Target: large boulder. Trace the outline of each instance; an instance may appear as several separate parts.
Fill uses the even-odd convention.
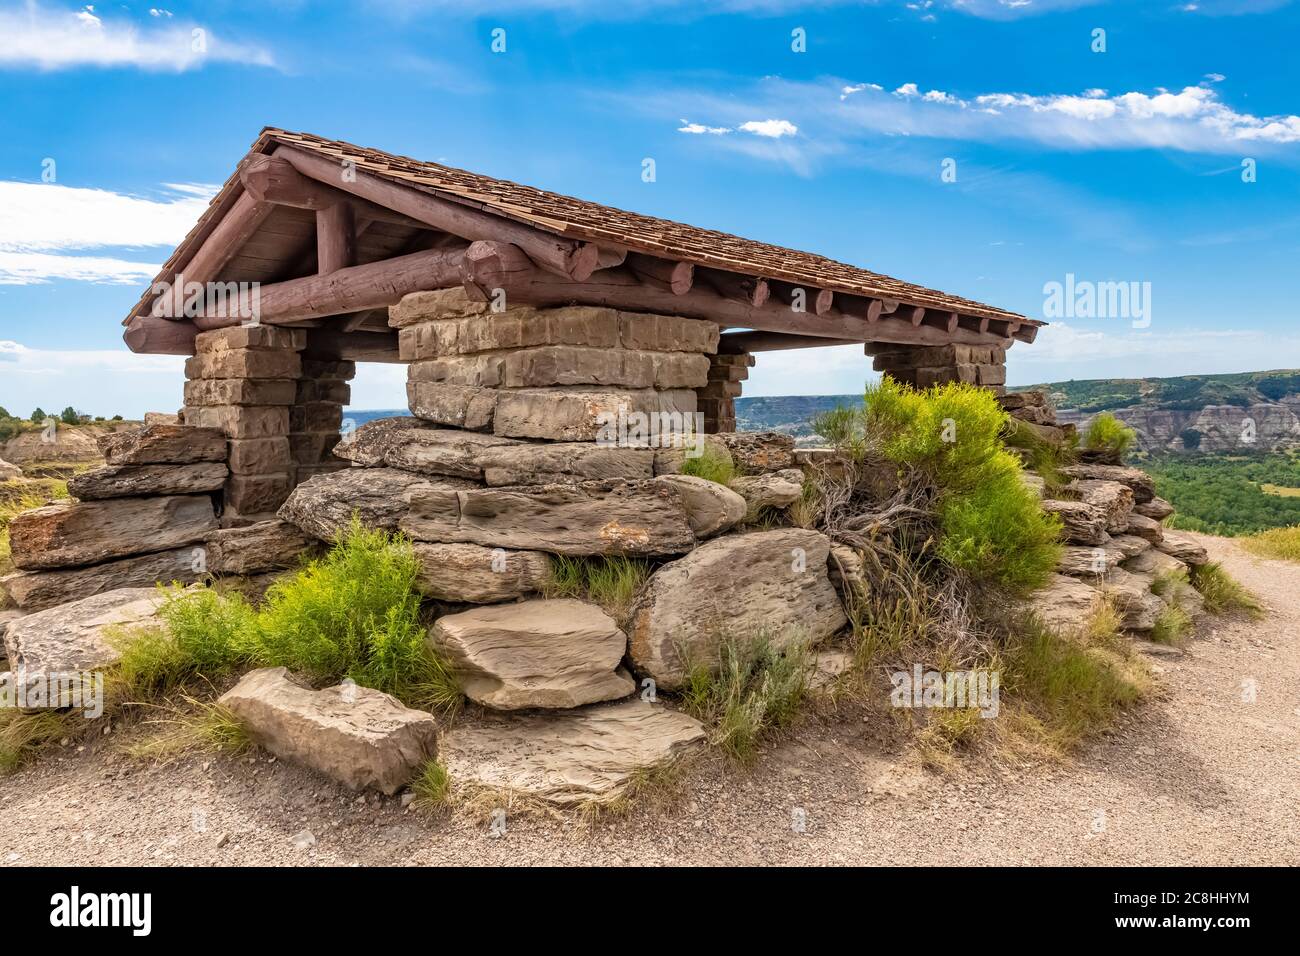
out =
[[[667,484],[680,492],[686,505],[690,527],[697,537],[702,540],[727,531],[746,517],[746,501],[740,494],[723,485],[697,476],[675,474],[659,476],[655,482]]]
[[[724,432],[713,436],[729,450],[736,465],[743,473],[752,474],[785,470],[795,466],[794,450],[795,442],[792,436],[775,432]]]
[[[395,530],[407,514],[412,497],[424,493],[445,493],[454,495],[457,490],[474,486],[471,482],[449,478],[433,480],[394,468],[352,468],[316,476],[296,486],[279,510],[278,516],[296,526],[309,536],[329,542],[349,527],[354,513],[366,527]]]
[[[1144,538],[1130,534],[1121,534],[1112,536],[1109,545],[1116,547],[1122,552],[1124,559],[1132,558],[1152,548],[1151,542]]]
[[[1047,499],[1041,503],[1044,511],[1058,516],[1062,523],[1062,539],[1068,542],[1081,545],[1098,546],[1107,542],[1109,537],[1106,527],[1106,515],[1100,509],[1081,501]]]
[[[132,555],[170,550],[199,541],[217,527],[211,499],[205,495],[133,498],[75,503],[63,502],[25,512],[12,519],[9,528],[13,564],[20,569],[33,570],[83,566]]]
[[[1082,479],[1071,482],[1068,488],[1077,494],[1080,500],[1100,510],[1105,518],[1105,531],[1113,533],[1120,533],[1126,531],[1134,505],[1134,496],[1130,487],[1115,481],[1091,479]]]
[[[1060,470],[1062,474],[1073,479],[1115,481],[1126,485],[1133,491],[1135,503],[1139,504],[1151,501],[1155,496],[1154,480],[1146,473],[1138,469],[1125,466],[1089,463],[1080,463],[1072,465],[1062,466]]]
[[[1207,549],[1192,536],[1186,533],[1165,528],[1162,532],[1162,539],[1155,545],[1158,549],[1189,565],[1198,566],[1208,563],[1209,559]]]
[[[551,575],[551,557],[541,551],[512,551],[464,543],[434,543],[417,541],[412,544],[420,567],[416,587],[426,597],[448,602],[486,604],[508,601],[538,593],[544,589]]]
[[[801,639],[812,645],[842,628],[847,622],[839,597],[827,574],[830,541],[817,531],[791,528],[726,536],[707,542],[679,560],[663,565],[652,575],[632,614],[630,655],[637,668],[653,677],[661,688],[672,690],[681,687],[691,666],[716,666],[723,640],[746,640],[764,636],[779,648]]]
[[[1058,573],[1078,577],[1093,577],[1103,575],[1120,564],[1124,559],[1124,551],[1110,543],[1093,547],[1077,546],[1065,546],[1056,569]]]
[[[19,467],[1,459],[0,460],[0,481],[5,481],[23,477],[23,472]]]
[[[1101,592],[1073,576],[1053,574],[1046,586],[1035,592],[1025,603],[1025,609],[1031,612],[1047,627],[1062,634],[1070,634],[1081,630],[1102,599]]]
[[[1140,537],[1157,546],[1164,540],[1164,530],[1161,524],[1157,521],[1140,514],[1135,513],[1130,515],[1128,531],[1132,535]]]
[[[155,588],[123,588],[88,597],[21,617],[9,622],[4,634],[5,649],[11,671],[24,677],[29,684],[46,679],[48,675],[80,673],[100,670],[116,661],[121,652],[110,640],[116,628],[149,623],[156,619],[163,598]]]
[[[1187,566],[1181,561],[1152,546],[1123,562],[1123,569],[1133,573],[1157,576],[1169,573],[1186,572]]]
[[[632,679],[620,666],[627,644],[626,636],[606,613],[594,605],[571,599],[543,599],[479,608],[438,618],[431,630],[428,643],[448,659],[467,698],[498,711],[533,708],[567,708],[626,697],[636,689]]]
[[[406,439],[409,431],[429,428],[426,422],[411,416],[395,416],[369,421],[343,436],[333,450],[335,455],[360,465],[372,467],[383,465],[388,450]]]
[[[1106,579],[1102,588],[1112,600],[1122,616],[1122,626],[1127,630],[1142,632],[1150,631],[1166,606],[1165,602],[1151,591],[1153,575],[1130,572],[1121,568],[1113,570]]]
[[[133,430],[117,432],[100,437],[98,441],[99,449],[108,463],[115,465],[165,464],[180,464],[224,461],[227,453],[226,436],[218,429],[178,425],[156,424]]]
[[[41,610],[121,588],[151,588],[159,584],[178,582],[187,584],[199,581],[206,575],[202,549],[197,544],[167,551],[125,558],[85,567],[43,571],[19,571],[0,579],[0,583],[17,605],[27,611]]]
[[[630,482],[593,482],[518,488],[418,489],[411,493],[410,513],[399,526],[415,540],[451,543],[457,542],[523,550],[539,550],[568,555],[620,554],[650,556],[681,554],[696,545],[688,502],[679,489],[659,479]]]
[[[407,708],[390,695],[349,682],[319,691],[303,687],[291,681],[285,668],[263,668],[247,674],[218,701],[238,717],[254,741],[277,757],[305,765],[353,790],[373,788],[391,796],[410,780],[418,767],[435,755],[437,723],[431,713]]]
[[[1134,508],[1134,512],[1157,521],[1161,521],[1173,514],[1175,509],[1169,502],[1162,498],[1154,497],[1148,501],[1137,503]]]
[[[293,568],[299,564],[303,553],[314,545],[294,524],[278,519],[272,519],[243,526],[215,531],[205,541],[207,569],[214,574],[248,575]]]
[[[68,490],[72,496],[83,501],[131,497],[186,495],[216,491],[222,488],[228,475],[227,464],[217,461],[178,465],[153,464],[141,465],[108,465],[77,474],[68,479]]]
[[[764,508],[782,509],[790,506],[803,495],[803,472],[795,467],[758,475],[738,477],[729,482],[729,487],[745,499],[749,515],[756,515]]]
[[[560,713],[524,716],[494,717],[460,722],[442,737],[440,758],[454,786],[520,796],[561,805],[609,802],[620,798],[630,786],[650,772],[675,762],[705,741],[704,727],[690,716],[638,699],[610,705],[598,705]]]

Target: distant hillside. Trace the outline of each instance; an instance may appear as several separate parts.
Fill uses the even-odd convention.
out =
[[[1214,452],[1257,454],[1300,447],[1300,370],[1286,369],[1259,372],[1162,378],[1080,380],[1028,386],[1047,390],[1057,408],[1059,420],[1085,427],[1098,412],[1109,411],[1137,431],[1140,448],[1152,454]]]
[[[815,436],[810,424],[817,414],[845,404],[862,404],[862,394],[854,394],[826,396],[789,396],[740,398],[735,401],[738,431],[774,431],[792,435],[802,444],[823,444],[822,440]]]
[[[1188,411],[1211,405],[1231,405],[1240,406],[1281,402],[1291,397],[1293,404],[1300,404],[1300,370],[1285,369],[1259,372],[1162,378],[1074,380],[1033,385],[1026,388],[1049,390],[1059,408],[1070,408],[1086,414],[1143,405],[1167,410]]]

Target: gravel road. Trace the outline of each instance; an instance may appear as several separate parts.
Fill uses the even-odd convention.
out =
[[[709,757],[688,771],[671,800],[592,822],[510,815],[504,837],[492,838],[486,823],[468,819],[428,819],[389,799],[361,800],[311,774],[266,758],[195,757],[164,767],[145,767],[113,753],[110,736],[81,752],[71,747],[0,782],[0,862],[7,864],[285,865],[773,864],[1300,864],[1300,834],[1295,811],[1300,782],[1300,565],[1254,559],[1223,539],[1203,537],[1211,555],[1266,602],[1270,612],[1263,621],[1223,620],[1204,625],[1183,655],[1154,658],[1164,692],[1068,763],[992,769],[970,760],[954,773],[931,775],[895,752],[891,734],[857,716],[812,720],[743,773]]]

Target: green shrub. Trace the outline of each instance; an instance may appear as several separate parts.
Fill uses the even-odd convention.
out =
[[[60,414],[59,419],[63,424],[70,425],[76,425],[80,423],[80,415],[73,407],[69,406],[64,409]]]
[[[706,441],[699,456],[691,457],[683,457],[681,473],[701,478],[725,485],[736,476],[735,464],[730,454],[724,449]]]
[[[810,656],[805,643],[795,640],[779,651],[765,635],[747,641],[727,637],[721,643],[717,665],[697,661],[689,667],[682,693],[682,708],[710,726],[712,742],[732,757],[743,762],[754,758],[759,740],[767,733],[787,727],[793,722],[806,695]]]
[[[1188,613],[1175,603],[1165,607],[1157,617],[1151,632],[1150,639],[1156,643],[1178,645],[1182,643],[1192,625],[1192,620]]]
[[[48,416],[44,410],[38,406],[33,411],[30,416],[29,420],[36,424],[42,424]]]
[[[1056,566],[1060,553],[1059,520],[1044,513],[1036,496],[1022,483],[1020,463],[1003,446],[1002,437],[1009,419],[990,392],[968,385],[952,383],[925,391],[915,391],[886,377],[867,389],[863,412],[865,436],[886,458],[919,475],[939,491],[940,540],[938,554],[946,563],[977,578],[1016,591],[1029,591],[1044,584]]]
[[[1136,439],[1136,432],[1124,424],[1109,412],[1102,412],[1095,416],[1090,423],[1083,439],[1083,446],[1086,450],[1099,453],[1117,462],[1122,459]]]

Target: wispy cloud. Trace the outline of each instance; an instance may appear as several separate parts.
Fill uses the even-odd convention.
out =
[[[0,340],[0,404],[17,414],[24,414],[34,405],[59,408],[70,405],[89,414],[139,416],[149,410],[174,410],[183,378],[183,356],[137,355],[125,349],[57,350],[31,348],[12,340]]]
[[[80,251],[156,247],[165,248],[177,245],[205,209],[216,187],[200,184],[171,184],[165,188],[172,194],[161,199],[150,199],[105,190],[0,180],[0,284],[34,284],[59,279],[131,284],[151,277],[158,271],[154,263],[129,261],[118,257],[68,255]]]
[[[751,134],[768,139],[778,139],[789,136],[798,134],[798,127],[789,121],[782,119],[753,120],[742,122],[735,128],[724,126],[708,126],[682,119],[678,132],[696,135],[726,135],[737,131]]]
[[[49,71],[86,67],[112,68],[129,67],[148,70],[180,72],[198,68],[210,62],[232,62],[261,67],[274,66],[272,54],[262,47],[220,36],[202,25],[177,22],[168,11],[154,7],[148,19],[139,25],[124,17],[102,15],[93,4],[77,10],[48,8],[31,2],[23,9],[0,10],[0,68],[33,68]]]

